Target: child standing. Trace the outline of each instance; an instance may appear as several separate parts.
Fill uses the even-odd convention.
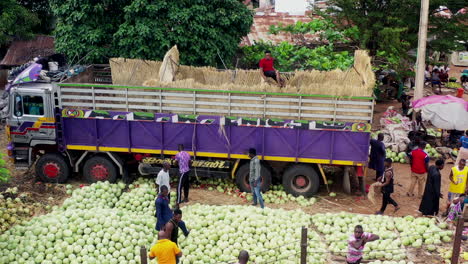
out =
[[[460,214],[462,213],[464,205],[465,195],[466,194],[462,194],[457,198],[453,199],[452,203],[451,203],[448,215],[446,220],[449,224],[453,224],[453,222],[457,221]]]

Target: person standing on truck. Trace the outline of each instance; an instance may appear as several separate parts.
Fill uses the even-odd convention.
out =
[[[253,196],[253,206],[257,206],[257,198],[262,210],[264,207],[264,203],[263,198],[261,192],[261,180],[262,182],[261,173],[261,165],[256,152],[256,149],[252,148],[250,149],[249,150],[249,157],[251,158],[250,165],[249,182]]]
[[[157,219],[155,230],[160,231],[165,225],[171,219],[173,215],[171,210],[169,206],[168,192],[168,188],[165,184],[160,187],[160,192],[155,202],[155,216]]]
[[[428,170],[428,176],[427,178],[424,192],[419,209],[423,216],[434,216],[438,215],[439,209],[439,199],[444,198],[440,190],[441,186],[441,175],[440,170],[444,169],[444,161],[440,159],[436,161],[435,165],[430,166]]]
[[[271,56],[271,52],[269,50],[265,51],[265,57],[260,60],[259,65],[261,75],[264,80],[267,81],[267,77],[271,77],[272,78],[277,82],[280,87],[284,87],[284,81],[285,80],[281,79],[279,71],[277,71],[274,67],[274,61],[275,59]]]
[[[420,142],[418,148],[410,152],[411,176],[411,184],[406,196],[414,196],[414,189],[417,183],[418,185],[418,197],[421,197],[423,190],[423,185],[425,180],[425,176],[428,170],[429,158],[428,154],[424,150],[425,146],[425,142]]]
[[[390,158],[386,158],[388,159],[385,159],[385,171],[382,177],[380,177],[378,181],[382,183],[381,187],[381,191],[383,195],[381,209],[376,214],[382,215],[385,211],[388,204],[392,204],[395,208],[395,212],[399,210],[400,208],[396,202],[391,198],[391,195],[394,191],[394,173],[392,165],[392,161]]]
[[[191,159],[190,154],[185,151],[184,152],[184,148],[183,144],[179,144],[178,148],[179,150],[175,157],[175,158],[177,165],[178,163],[180,176],[177,189],[177,196],[176,207],[178,208],[180,203],[189,201],[189,175],[190,171]],[[184,200],[182,200],[182,189],[184,192]]]
[[[356,225],[354,229],[354,233],[349,237],[348,242],[348,252],[346,258],[347,264],[360,264],[362,260],[363,252],[366,243],[374,241],[379,239],[379,236],[369,233],[363,231],[363,227],[360,225]]]
[[[161,187],[163,186],[167,186],[168,190],[168,195],[167,195],[169,202],[170,200],[170,177],[169,173],[170,165],[167,161],[163,162],[163,168],[159,172],[155,181],[156,183],[159,187],[159,193],[161,193]]]
[[[377,137],[377,140],[373,139],[370,140],[371,151],[370,154],[369,168],[374,169],[376,172],[376,180],[382,176],[384,172],[385,168],[384,167],[384,161],[386,157],[386,155],[385,146],[383,142],[384,138],[384,134],[380,133],[379,133]]]

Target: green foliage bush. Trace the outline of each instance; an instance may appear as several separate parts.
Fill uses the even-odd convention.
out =
[[[4,157],[5,155],[0,153],[0,183],[3,182],[7,182],[11,176],[10,172],[6,167],[6,160],[5,162]]]
[[[313,35],[318,35],[323,45],[313,48],[309,48],[306,41],[293,44],[285,41],[277,45],[266,42],[259,42],[252,46],[242,47],[243,57],[242,63],[250,68],[258,68],[258,63],[260,59],[264,57],[264,52],[269,49],[272,53],[272,56],[276,59],[275,66],[280,71],[308,70],[313,69],[325,71],[336,69],[340,69],[344,70],[350,67],[353,63],[353,54],[347,51],[335,51],[335,43],[349,43],[350,36],[355,35],[356,29],[352,27],[346,30],[338,30],[331,20],[323,19],[316,19],[306,23],[300,21],[291,25],[278,25],[270,27],[270,34],[279,34],[283,32],[292,34],[294,39],[304,40],[306,34]]]

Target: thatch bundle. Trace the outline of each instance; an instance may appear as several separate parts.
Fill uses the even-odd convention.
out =
[[[141,86],[145,80],[155,79],[159,79],[159,72],[162,62],[158,61],[152,61],[135,59],[115,58],[111,58],[109,61],[111,68],[112,80],[113,84],[118,85],[130,85]]]
[[[309,71],[301,71],[285,74],[286,86],[281,89],[273,79],[269,78],[266,82],[262,79],[258,70],[218,70],[212,67],[197,67],[178,65],[174,81],[161,81],[159,74],[161,62],[126,59],[119,58],[110,60],[112,73],[113,83],[119,85],[133,85],[153,87],[180,88],[230,91],[267,92],[280,93],[329,95],[341,97],[356,96],[371,96],[376,77],[372,71],[370,58],[366,51],[356,51],[354,66],[345,71],[337,70],[325,72],[313,70]],[[298,113],[298,102],[291,102],[289,109],[279,108],[280,103],[284,108],[285,103],[270,102],[260,107],[259,104],[264,104],[262,95],[248,94],[234,94],[245,98],[241,99],[231,99],[231,107],[230,112],[218,104],[228,105],[227,99],[217,98],[206,98],[205,94],[220,95],[219,93],[197,92],[197,113],[202,114],[211,114],[226,110],[225,114],[231,114],[231,111],[241,110],[249,112],[245,116],[258,116],[255,111]],[[328,102],[303,102],[301,110],[302,114],[317,114],[333,116],[347,114],[334,112],[336,99],[329,98]],[[192,102],[192,97],[166,96],[163,106],[169,108],[164,111],[183,113],[183,111],[176,109]],[[369,106],[347,105],[349,109],[356,108],[365,109]],[[249,107],[241,106],[235,106],[235,103],[249,104]],[[302,97],[306,100],[314,100],[314,97]],[[171,91],[171,93],[187,93],[178,91]],[[276,94],[276,98],[284,97]],[[360,116],[358,112],[352,115]],[[366,116],[366,112],[361,115]],[[311,117],[307,119],[315,119]]]
[[[178,71],[179,65],[179,53],[176,45],[175,45],[166,53],[163,59],[162,65],[160,66],[159,75],[159,80],[162,82],[171,82],[175,80],[175,75]]]
[[[176,75],[175,80],[169,87],[180,88],[200,88],[218,90],[230,90],[264,92],[296,93],[307,94],[317,94],[339,96],[371,96],[373,87],[375,82],[375,77],[371,67],[370,58],[365,51],[356,51],[354,66],[345,71],[337,70],[325,72],[313,70],[311,71],[296,71],[291,77],[287,79],[285,88],[278,89],[274,81],[270,80],[267,84],[261,78],[258,70],[231,70],[221,71],[211,67],[204,67],[180,66]],[[159,82],[159,78],[158,74],[160,68],[161,62],[126,59],[119,58],[110,60],[112,73],[113,83],[120,85],[141,85],[150,80],[152,85],[167,87],[167,81]],[[183,81],[191,78],[193,81],[185,82]]]

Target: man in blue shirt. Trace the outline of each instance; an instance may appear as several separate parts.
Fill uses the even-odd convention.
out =
[[[157,219],[156,228],[157,231],[160,231],[165,224],[172,218],[173,214],[169,206],[168,189],[169,188],[165,185],[161,185],[163,186],[160,186],[160,192],[155,202],[155,204],[156,210],[155,215]]]
[[[380,133],[379,133],[377,137],[377,140],[373,139],[370,140],[371,151],[370,154],[369,168],[374,169],[376,172],[376,180],[382,176],[383,176],[384,170],[385,170],[384,165],[384,161],[386,157],[385,145],[382,141],[384,140],[384,134]]]
[[[168,189],[167,185],[160,185],[160,192],[155,202],[156,211],[155,215],[157,219],[156,228],[157,232],[165,228],[166,223],[170,222],[173,217],[177,220],[177,225],[183,232],[185,236],[188,236],[189,232],[186,226],[184,221],[181,220],[181,216],[182,212],[178,209],[176,209],[174,214],[169,206]],[[173,241],[173,242],[177,243],[177,240]]]

